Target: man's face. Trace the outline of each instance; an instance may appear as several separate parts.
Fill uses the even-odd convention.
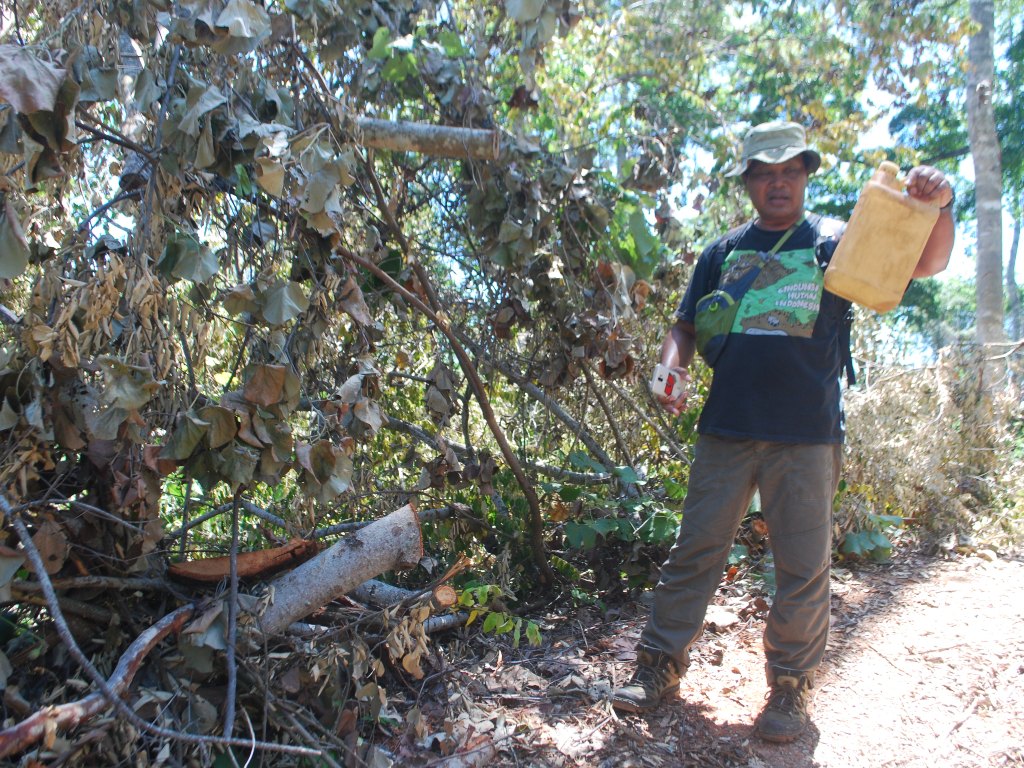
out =
[[[804,199],[808,176],[803,157],[799,155],[782,163],[771,164],[752,160],[744,177],[744,181],[747,192],[764,225],[771,227],[785,228],[796,222],[803,215]]]

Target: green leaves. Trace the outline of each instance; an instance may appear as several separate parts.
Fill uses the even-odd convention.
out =
[[[201,284],[205,283],[217,273],[219,265],[216,255],[193,235],[179,232],[169,237],[156,268],[167,277],[184,279]]]
[[[0,212],[0,279],[12,279],[19,276],[28,265],[30,252],[28,243],[14,209],[9,200],[4,200],[3,208]]]
[[[264,320],[271,325],[282,325],[298,317],[309,308],[309,300],[302,288],[298,283],[290,281],[279,281],[265,292],[261,298],[261,313]]]
[[[601,518],[580,522],[570,521],[565,524],[565,538],[568,545],[575,549],[590,550],[596,546],[598,538],[620,537],[628,541],[634,534],[634,528],[628,520],[617,518]]]
[[[615,209],[612,230],[612,244],[618,258],[632,268],[638,277],[646,279],[652,274],[660,259],[661,242],[651,231],[642,208],[639,204],[626,200],[620,200]]]
[[[844,555],[869,558],[877,562],[885,562],[890,558],[894,544],[887,532],[896,531],[903,525],[903,518],[893,515],[885,515],[867,514],[860,521],[861,525],[860,530],[849,531],[845,534],[839,547],[839,551]]]
[[[375,31],[372,48],[368,54],[368,58],[385,62],[382,71],[383,79],[393,83],[399,83],[418,74],[418,68],[415,56],[413,52],[415,45],[415,38],[410,35],[402,37],[392,41],[387,27],[382,26]]]

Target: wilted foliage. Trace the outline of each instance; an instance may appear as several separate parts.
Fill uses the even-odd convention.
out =
[[[942,349],[936,364],[916,369],[883,369],[861,388],[846,395],[848,439],[843,487],[836,513],[836,527],[840,536],[879,528],[870,516],[892,515],[903,519],[917,536],[937,547],[1002,546],[1020,534],[1024,523],[1024,408],[1021,401],[1019,360],[986,360],[986,353],[975,345],[965,344]]]

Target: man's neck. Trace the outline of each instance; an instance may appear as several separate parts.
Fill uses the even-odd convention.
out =
[[[783,219],[770,219],[759,215],[754,221],[755,225],[759,228],[768,231],[785,231],[797,224],[805,218],[805,213],[801,210],[796,216]]]

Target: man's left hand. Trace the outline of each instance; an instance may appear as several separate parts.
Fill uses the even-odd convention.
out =
[[[953,200],[953,188],[943,172],[936,168],[924,164],[913,168],[906,177],[906,188],[909,195],[917,199],[942,207],[946,206]]]

